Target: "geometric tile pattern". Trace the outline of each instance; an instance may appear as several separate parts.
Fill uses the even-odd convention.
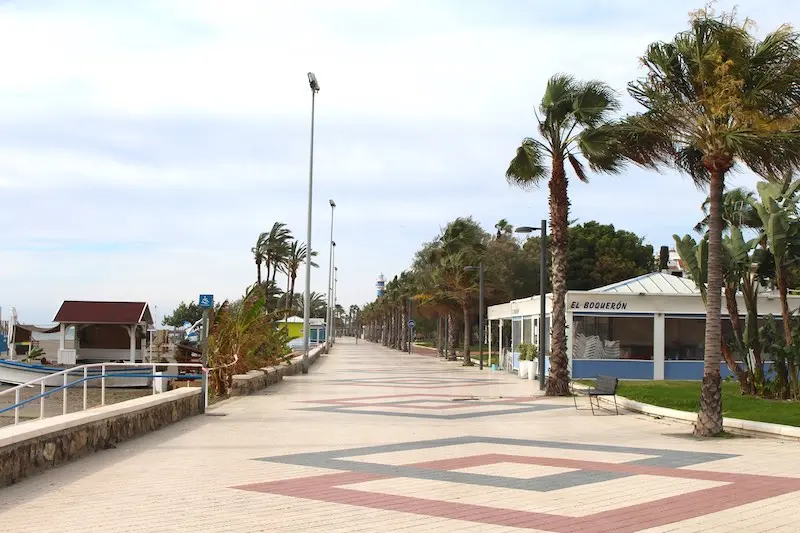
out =
[[[800,490],[800,479],[706,471],[684,468],[736,456],[727,454],[547,441],[470,436],[261,458],[256,460],[272,463],[318,467],[340,472],[232,487],[236,489],[435,517],[449,518],[478,523],[565,533],[633,532],[689,519]],[[480,501],[470,501],[458,493],[458,487],[466,485],[500,489],[508,491],[508,499],[488,505]],[[617,480],[626,478],[650,489],[644,500],[637,494],[626,496],[640,503],[627,504],[623,494],[606,490]],[[427,450],[451,457],[394,465],[387,457],[397,453],[422,452]],[[532,477],[475,473],[497,465],[515,465],[523,472],[534,472]],[[570,498],[583,504],[595,502],[596,511],[577,515],[565,504]],[[498,452],[468,454],[469,446],[493,446]],[[605,461],[569,457],[601,451]],[[393,487],[407,487],[406,491],[387,488],[386,480],[394,481]],[[617,463],[608,460],[614,453],[621,459]],[[437,490],[425,492],[427,486],[434,486]]]
[[[370,415],[438,420],[460,420],[525,413],[538,412],[569,408],[565,405],[543,403],[540,397],[478,398],[440,394],[430,394],[421,393],[415,394],[372,396],[306,401],[301,403],[323,404],[323,406],[293,409],[305,411]]]
[[[378,377],[330,380],[327,382],[339,385],[358,385],[372,387],[397,388],[426,389],[439,389],[446,388],[497,385],[498,382],[484,379],[449,377],[428,377],[416,375],[412,375],[405,377],[395,375]]]

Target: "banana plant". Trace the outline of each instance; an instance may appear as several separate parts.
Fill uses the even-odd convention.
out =
[[[788,305],[788,267],[800,258],[800,220],[798,220],[798,192],[800,192],[800,180],[792,180],[792,175],[788,175],[780,182],[758,182],[757,187],[759,201],[752,200],[752,204],[761,219],[763,236],[767,241],[774,260],[775,268],[775,280],[779,294],[781,306],[781,314],[785,344],[790,353],[793,339],[792,323]],[[800,383],[798,383],[798,365],[793,357],[788,357],[785,366],[776,362],[778,374],[788,373],[789,394],[794,397],[800,396]]]
[[[741,232],[738,228],[732,228],[730,233],[723,241],[723,275],[726,303],[734,334],[733,344],[734,354],[726,339],[722,339],[721,354],[731,372],[736,376],[743,394],[751,394],[755,392],[755,366],[750,359],[748,346],[744,339],[743,327],[740,318],[736,295],[741,284],[744,265],[749,269],[750,252],[759,241],[745,242]],[[682,238],[674,234],[676,249],[690,276],[700,291],[705,304],[707,293],[706,283],[708,271],[708,241],[706,237],[697,242],[691,235],[686,235]],[[737,355],[746,364],[744,369],[738,364]]]

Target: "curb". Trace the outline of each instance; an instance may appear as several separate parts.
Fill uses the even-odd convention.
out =
[[[760,436],[775,437],[800,440],[800,427],[724,417],[723,422],[723,429]],[[661,407],[631,400],[617,394],[617,404],[622,408],[650,416],[677,420],[693,424],[697,417],[696,413]],[[575,388],[586,389],[591,388],[586,385],[575,383]],[[613,405],[613,401],[600,397],[601,402]]]

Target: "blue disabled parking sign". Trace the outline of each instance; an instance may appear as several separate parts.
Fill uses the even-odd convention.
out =
[[[415,326],[415,321],[413,319],[408,321],[408,327],[413,329]]]
[[[199,307],[204,308],[209,308],[213,307],[213,295],[207,294],[201,294],[199,297]]]

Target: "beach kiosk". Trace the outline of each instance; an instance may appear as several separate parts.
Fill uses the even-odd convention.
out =
[[[655,272],[588,291],[568,291],[566,299],[567,350],[572,378],[579,379],[607,375],[625,379],[660,380],[701,380],[703,375],[705,308],[699,289],[691,280],[671,272]],[[499,325],[500,339],[495,341],[500,346],[505,368],[512,372],[518,368],[519,345],[523,343],[537,344],[539,321],[539,295],[489,307],[488,316],[491,332],[493,323]],[[780,300],[776,293],[765,289],[759,296],[758,308],[762,319],[770,314],[780,318]],[[546,294],[546,343],[544,352],[549,354],[549,328],[552,309],[551,294]],[[723,302],[723,337],[733,334]],[[800,307],[800,296],[789,296],[791,310]],[[742,295],[737,295],[740,311],[746,310]],[[723,378],[731,374],[723,361],[721,370]]]

